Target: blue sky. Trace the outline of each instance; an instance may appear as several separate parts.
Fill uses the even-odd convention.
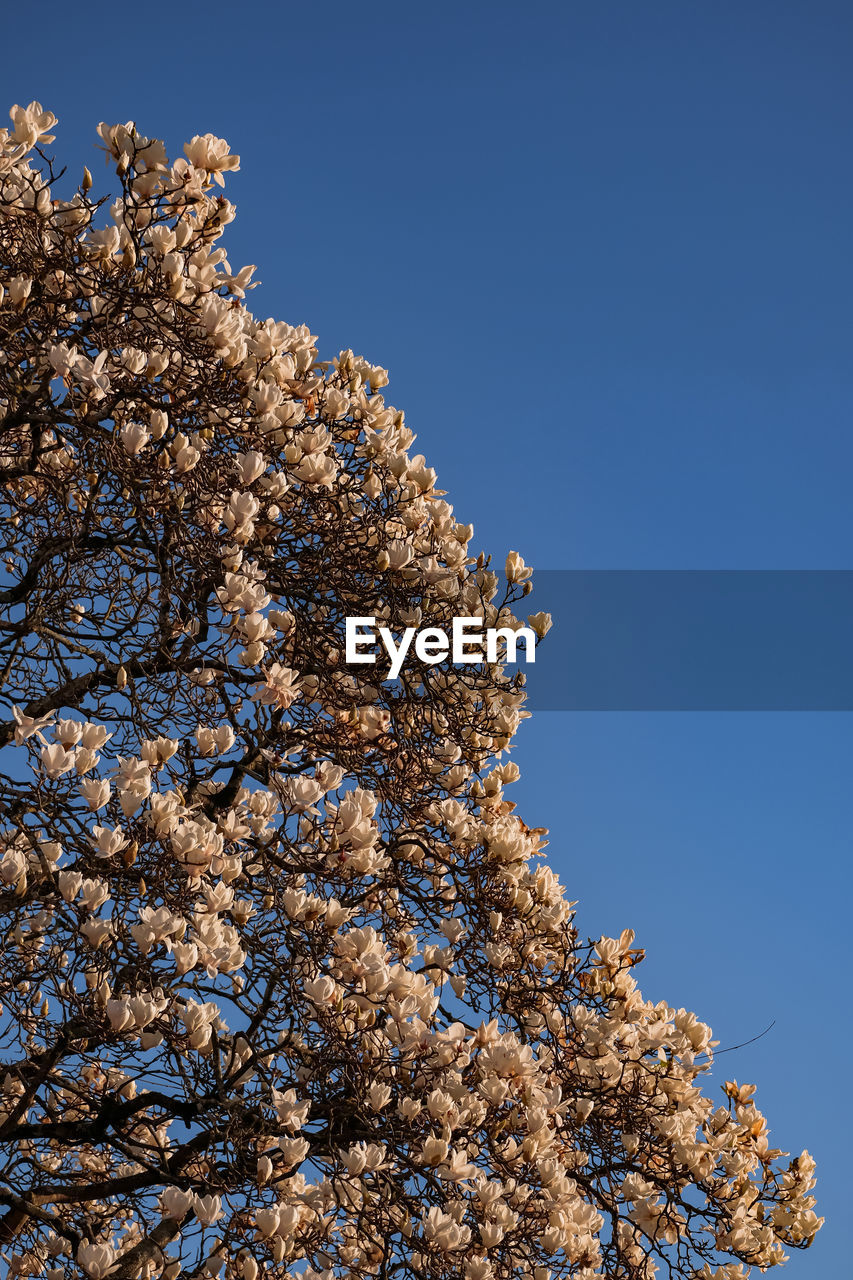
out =
[[[74,172],[93,161],[96,123],[131,119],[176,151],[195,132],[225,135],[244,163],[228,187],[240,210],[228,242],[232,265],[260,264],[254,310],[311,326],[328,356],[346,346],[391,369],[391,392],[478,544],[502,559],[510,546],[540,568],[851,568],[851,144],[853,12],[846,0],[562,3],[300,4],[66,5],[47,0],[33,15],[19,5],[3,15],[7,103],[38,98],[61,117],[58,151]],[[695,1009],[730,1046],[776,1024],[759,1042],[724,1057],[725,1075],[756,1082],[777,1145],[816,1154],[826,1228],[811,1251],[788,1264],[792,1280],[843,1274],[849,1257],[850,973],[851,716],[845,713],[543,713],[524,725],[516,755],[525,773],[516,795],[528,822],[551,827],[551,854],[590,934],[633,926],[649,954],[643,982],[650,995]]]

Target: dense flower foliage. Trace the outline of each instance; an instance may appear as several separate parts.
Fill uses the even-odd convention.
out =
[[[194,137],[176,162],[130,123],[98,128],[121,191],[109,209],[93,198],[90,173],[67,199],[45,153],[55,118],[33,102],[0,131],[0,521],[5,561],[0,579],[0,917],[3,940],[0,1034],[0,1245],[12,1274],[63,1277],[393,1278],[648,1280],[657,1273],[726,1280],[775,1264],[814,1238],[813,1160],[772,1150],[750,1086],[729,1083],[719,1106],[700,1091],[715,1042],[692,1013],[645,1000],[636,985],[633,934],[583,943],[563,887],[542,857],[544,831],[526,825],[505,793],[519,775],[507,752],[524,710],[523,680],[507,666],[409,662],[398,678],[343,662],[344,618],[369,614],[396,631],[468,616],[515,629],[531,571],[514,552],[500,573],[469,550],[473,529],[455,518],[401,413],[385,401],[386,371],[347,351],[322,361],[308,329],[253,316],[244,301],[254,268],[233,271],[218,241],[235,211],[220,189],[239,160],[219,137]],[[528,623],[542,637],[550,619],[536,614]]]

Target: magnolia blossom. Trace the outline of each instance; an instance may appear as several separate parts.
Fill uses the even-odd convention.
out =
[[[39,143],[51,143],[56,136],[49,132],[58,120],[52,112],[43,110],[41,103],[34,100],[25,108],[16,105],[12,107],[9,114],[13,125],[13,136],[15,142],[30,148]]]
[[[46,776],[51,779],[57,779],[74,768],[75,764],[76,753],[72,750],[66,750],[61,744],[45,745],[41,750],[41,760]]]
[[[37,736],[41,741],[45,741],[41,731],[53,722],[53,714],[49,713],[39,718],[26,716],[16,705],[12,709],[14,720],[14,743],[19,746],[32,736]]]
[[[110,389],[110,377],[104,370],[106,365],[108,352],[104,350],[99,352],[93,360],[81,355],[76,359],[72,372],[73,377],[84,393],[96,401],[102,400]]]
[[[21,275],[17,275],[8,282],[8,290],[9,298],[12,304],[23,304],[30,294],[32,289],[32,280],[28,277]]]
[[[181,1219],[193,1208],[195,1201],[194,1192],[186,1191],[174,1186],[169,1186],[161,1194],[159,1203],[162,1214],[166,1218]]]
[[[507,556],[506,560],[505,571],[508,580],[512,582],[523,582],[529,579],[532,573],[532,569],[525,564],[521,556],[516,552],[510,551]]]
[[[109,1244],[84,1241],[78,1247],[76,1253],[77,1260],[87,1275],[94,1280],[102,1280],[109,1272],[114,1264],[116,1256],[114,1248]]]
[[[199,1221],[208,1226],[212,1225],[225,1215],[221,1205],[221,1199],[217,1196],[209,1195],[205,1196],[195,1195],[193,1201],[193,1210]]]
[[[258,691],[255,696],[259,702],[266,704],[273,704],[283,709],[287,709],[299,696],[299,677],[297,672],[275,661],[270,667],[266,674],[266,679],[263,685],[258,686]]]
[[[132,455],[138,454],[150,440],[150,430],[142,424],[136,423],[127,423],[122,427],[121,434],[122,443],[126,451]]]
[[[245,453],[238,454],[235,459],[243,485],[250,485],[264,473],[268,465],[267,461],[262,454],[255,450],[250,450]]]
[[[86,722],[82,726],[80,740],[82,747],[90,751],[100,750],[113,735],[107,731],[107,726]]]
[[[121,851],[128,844],[128,840],[120,828],[109,828],[96,825],[91,829],[95,839],[95,847],[99,856],[107,858]]]
[[[223,172],[239,169],[239,156],[230,154],[227,141],[208,133],[201,136],[196,135],[184,147],[184,152],[190,162],[197,168],[204,169],[220,186],[224,186]]]
[[[230,725],[222,725],[215,728],[209,728],[198,726],[195,732],[195,736],[201,755],[223,754],[228,752],[235,743],[235,735]]]
[[[171,847],[177,861],[182,865],[189,875],[199,875],[209,867],[214,856],[221,851],[223,844],[222,837],[205,825],[192,821],[188,821],[179,825],[171,834]]]

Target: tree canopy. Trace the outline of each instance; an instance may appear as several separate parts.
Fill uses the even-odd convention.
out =
[[[66,1278],[356,1278],[649,1280],[656,1274],[727,1280],[776,1264],[815,1237],[813,1160],[772,1149],[750,1086],[729,1082],[718,1105],[701,1091],[716,1042],[693,1013],[643,999],[632,932],[585,942],[565,890],[543,856],[545,832],[518,816],[506,792],[520,775],[509,751],[524,710],[524,680],[505,663],[408,660],[398,675],[345,662],[345,618],[368,615],[389,628],[448,626],[457,615],[545,636],[550,619],[520,614],[531,571],[514,552],[500,571],[471,549],[472,527],[457,520],[401,413],[385,401],[386,371],[348,350],[323,360],[307,327],[254,317],[244,302],[254,268],[233,271],[219,242],[235,211],[220,188],[239,162],[221,138],[196,135],[176,162],[131,123],[98,127],[119,193],[107,209],[86,169],[79,189],[60,198],[63,181],[45,152],[56,120],[33,102],[0,131],[0,510],[4,559],[0,581],[0,928],[0,1244],[10,1274]]]

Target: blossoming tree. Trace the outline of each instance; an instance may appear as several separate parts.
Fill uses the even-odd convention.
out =
[[[0,579],[0,921],[0,1244],[9,1274],[63,1277],[325,1277],[632,1280],[663,1274],[731,1280],[811,1243],[820,1223],[812,1209],[813,1161],[772,1150],[750,1086],[728,1083],[718,1106],[699,1089],[712,1057],[711,1031],[689,1012],[646,1001],[635,984],[633,934],[583,943],[561,884],[541,856],[544,831],[525,825],[505,793],[519,772],[506,754],[524,709],[521,679],[499,664],[466,666],[412,659],[395,680],[343,661],[344,619],[367,614],[395,630],[468,616],[515,628],[530,572],[514,554],[500,575],[468,551],[473,529],[455,519],[400,412],[385,403],[386,372],[348,351],[321,361],[308,329],[254,317],[243,302],[253,268],[233,272],[218,242],[235,209],[218,189],[239,161],[217,137],[194,137],[176,162],[131,124],[98,128],[117,175],[118,199],[105,211],[88,175],[67,199],[44,152],[55,118],[33,102],[0,131],[0,517],[5,561]]]

